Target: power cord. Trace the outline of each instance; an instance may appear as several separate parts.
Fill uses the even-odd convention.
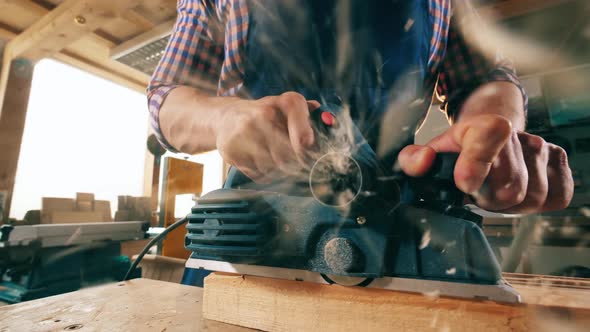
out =
[[[154,237],[142,250],[129,269],[124,277],[123,281],[129,280],[129,278],[133,273],[143,258],[147,253],[150,249],[153,246],[166,237],[166,235],[175,229],[184,224],[188,221],[187,216],[178,220],[171,225],[166,228],[159,234]]]

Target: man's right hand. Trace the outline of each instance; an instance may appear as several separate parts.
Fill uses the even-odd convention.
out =
[[[301,170],[309,166],[307,152],[314,147],[314,133],[309,118],[309,112],[321,106],[317,101],[308,101],[300,94],[293,92],[288,92],[278,96],[270,96],[255,100],[238,100],[226,109],[217,129],[217,135],[216,146],[224,160],[230,164],[235,166],[247,176],[257,182],[269,182],[282,176],[300,174]]]

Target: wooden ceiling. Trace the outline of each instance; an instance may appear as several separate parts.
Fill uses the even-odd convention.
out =
[[[17,57],[27,57],[35,61],[48,57],[56,59],[141,92],[145,91],[149,79],[149,75],[112,59],[113,50],[119,52],[134,41],[172,27],[176,14],[176,0],[0,0],[0,39],[6,43],[4,54],[4,64]],[[480,2],[480,12],[508,21],[527,16],[537,12],[576,1],[566,0],[488,0]],[[553,22],[544,22],[547,26]]]
[[[26,56],[36,62],[45,57],[50,57],[98,75],[143,93],[150,77],[146,74],[125,65],[110,58],[112,49],[163,24],[167,24],[171,30],[176,14],[176,0],[0,0],[0,38],[7,42],[5,51],[11,52],[10,58]]]

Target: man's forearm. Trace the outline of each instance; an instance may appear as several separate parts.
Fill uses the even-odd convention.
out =
[[[216,149],[217,128],[224,115],[227,107],[240,100],[236,97],[218,97],[206,95],[191,87],[182,86],[172,90],[161,107],[159,115],[159,124],[163,135],[170,144],[179,151],[190,154],[200,153]]]
[[[463,121],[475,116],[485,114],[496,114],[501,115],[508,119],[512,124],[513,129],[520,131],[524,131],[526,122],[525,117],[522,93],[513,83],[501,81],[495,81],[484,84],[474,91],[465,101],[457,114],[456,121]]]

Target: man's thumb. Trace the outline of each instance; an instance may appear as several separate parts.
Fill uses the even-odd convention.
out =
[[[432,147],[419,145],[408,145],[398,154],[398,161],[401,168],[406,175],[417,177],[425,175],[433,164],[436,156],[436,151]]]

